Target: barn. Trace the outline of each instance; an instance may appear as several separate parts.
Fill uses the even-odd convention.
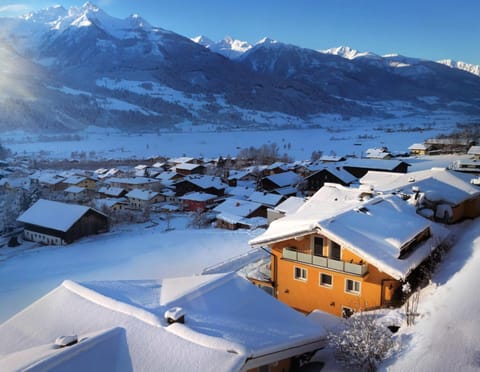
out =
[[[40,199],[19,217],[17,221],[24,224],[24,239],[50,245],[62,245],[69,244],[78,239],[85,236],[109,231],[109,221],[108,216],[94,209],[84,206]]]

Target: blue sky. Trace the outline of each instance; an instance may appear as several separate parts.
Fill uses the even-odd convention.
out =
[[[141,0],[133,1],[111,0],[98,0],[93,2],[111,15],[122,18],[136,12],[153,25],[167,29],[188,37],[204,35],[214,40],[220,40],[226,35],[253,43],[266,36],[287,43],[313,49],[327,49],[345,44],[360,51],[371,51],[378,54],[397,53],[409,56],[435,60],[449,58],[480,65],[480,0],[466,0],[459,2],[440,0],[403,0],[399,1],[379,0],[245,0],[239,1],[217,0]],[[0,0],[0,16],[17,15],[49,6],[56,2],[42,0],[13,2],[6,0]],[[69,1],[57,2],[65,7],[82,5],[84,1]]]

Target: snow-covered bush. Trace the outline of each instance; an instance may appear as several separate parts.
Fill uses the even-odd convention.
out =
[[[357,313],[345,321],[345,327],[340,331],[328,334],[328,340],[335,352],[335,358],[346,367],[358,369],[365,371],[375,371],[379,363],[389,355],[394,348],[395,342],[392,337],[392,333],[385,327],[376,323],[374,315],[369,315],[365,313]]]

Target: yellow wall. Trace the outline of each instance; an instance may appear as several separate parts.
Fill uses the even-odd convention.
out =
[[[272,260],[272,279],[277,281],[277,299],[302,312],[309,313],[315,309],[319,309],[337,316],[342,316],[342,306],[348,307],[355,310],[378,307],[385,304],[385,300],[390,300],[394,290],[401,284],[384,273],[379,272],[373,265],[368,265],[368,274],[360,276],[311,265],[282,258],[284,247],[296,247],[298,252],[310,253],[311,240],[316,235],[310,235],[298,241],[293,239],[272,245],[272,252],[277,258]],[[342,261],[360,264],[361,258],[342,246],[341,257]],[[360,294],[355,294],[346,292],[346,278],[360,282]],[[331,275],[333,280],[332,287],[320,286],[320,273]],[[307,281],[295,279],[295,266],[307,269]],[[328,254],[328,239],[324,236],[324,255]],[[382,287],[385,296],[382,301]],[[277,268],[273,267],[277,261]]]

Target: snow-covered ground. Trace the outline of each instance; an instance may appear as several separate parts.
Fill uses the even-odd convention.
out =
[[[395,355],[383,365],[382,369],[392,371],[480,371],[480,298],[476,291],[476,284],[480,279],[480,219],[465,222],[458,234],[458,241],[446,256],[434,275],[431,284],[422,291],[418,309],[419,316],[414,326],[401,329],[398,336],[401,342],[401,351]]]
[[[80,281],[130,279],[158,279],[199,274],[206,268],[225,262],[223,273],[235,268],[231,257],[237,257],[250,251],[250,247],[247,242],[255,233],[246,230],[230,231],[210,228],[206,229],[187,229],[187,220],[171,222],[177,229],[166,232],[163,225],[152,226],[147,224],[125,226],[105,234],[87,237],[67,246],[38,247],[30,243],[25,243],[27,248],[0,263],[0,323],[60,284],[65,279]],[[249,261],[243,257],[241,262],[245,264]]]
[[[405,119],[393,119],[389,122],[385,121],[373,122],[366,120],[355,120],[336,122],[329,117],[324,119],[318,119],[317,127],[308,129],[262,130],[237,130],[223,131],[214,125],[194,125],[187,123],[178,126],[178,131],[164,131],[130,134],[113,129],[91,127],[70,137],[50,135],[37,136],[20,132],[13,132],[2,135],[2,143],[16,153],[22,155],[60,159],[69,159],[74,152],[84,152],[89,159],[108,159],[145,158],[158,155],[174,157],[184,154],[196,157],[236,156],[240,149],[252,146],[258,147],[264,144],[276,143],[279,147],[279,153],[288,155],[297,160],[310,159],[312,151],[321,151],[326,155],[335,154],[341,156],[349,155],[362,156],[368,148],[387,146],[392,153],[407,153],[409,146],[453,129],[452,119],[445,118],[434,122],[427,118],[409,121]],[[408,128],[424,128],[420,131],[407,131]],[[391,128],[402,132],[391,132]]]

